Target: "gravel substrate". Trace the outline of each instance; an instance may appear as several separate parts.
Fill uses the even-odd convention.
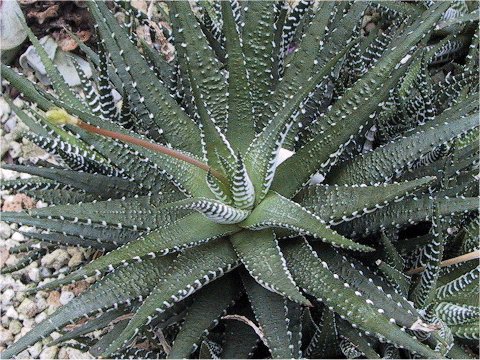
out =
[[[82,281],[72,285],[65,286],[58,290],[50,291],[42,291],[32,294],[25,294],[24,290],[38,283],[42,284],[53,279],[86,261],[93,255],[91,251],[73,247],[64,247],[58,246],[51,250],[44,256],[20,271],[0,275],[1,322],[0,331],[0,352],[17,340],[58,308],[66,304],[88,287],[88,281]],[[0,97],[1,145],[1,151],[2,163],[23,163],[27,161],[46,160],[52,160],[50,156],[34,145],[21,138],[23,124],[19,123],[15,115],[11,113],[9,107],[4,100]],[[59,337],[59,333],[55,332],[48,337],[38,342],[27,350],[19,354],[18,358],[63,359],[92,359],[90,355],[75,349],[64,346],[45,346],[50,342]],[[21,232],[35,230],[31,227],[10,224],[0,221],[0,267],[13,265],[21,258],[23,254],[10,254],[8,250],[29,240]],[[1,196],[1,211],[18,211],[29,208],[46,206],[40,202],[36,202],[23,194],[11,195],[2,191]],[[0,181],[29,177],[29,176],[4,169],[0,169]],[[22,106],[22,101],[15,100],[16,105]]]

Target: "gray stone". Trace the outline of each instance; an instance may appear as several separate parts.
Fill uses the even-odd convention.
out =
[[[24,235],[18,232],[14,232],[11,237],[12,240],[20,242],[24,241],[25,239]]]
[[[6,2],[2,4],[2,11],[1,32],[0,36],[1,42],[1,48],[3,51],[17,49],[27,37],[27,33],[23,25],[25,18],[19,4],[16,2]],[[2,61],[5,59],[2,55]]]
[[[21,291],[18,291],[15,295],[15,299],[20,302],[22,302],[26,297],[26,296],[25,292]]]
[[[13,180],[19,177],[19,174],[16,172],[9,170],[4,169],[0,169],[0,179],[5,180]],[[2,140],[3,142],[3,139]]]
[[[13,288],[14,290],[18,290],[24,285],[20,283],[19,283],[13,278],[11,274],[6,274],[1,276],[0,287],[0,291],[3,291],[9,288]],[[20,287],[17,286],[17,284],[20,284]]]
[[[35,230],[35,227],[31,226],[23,225],[18,227],[18,231],[23,232],[30,232]]]
[[[19,242],[14,240],[11,238],[10,238],[4,241],[4,243],[6,248],[9,249],[17,246],[21,244]],[[17,257],[12,255],[9,258],[15,259]],[[7,260],[6,264],[9,265]]]
[[[52,275],[52,271],[47,268],[43,267],[41,268],[40,269],[40,274],[43,278],[50,277]]]
[[[47,267],[53,268],[57,270],[61,268],[63,265],[67,264],[69,260],[69,257],[68,252],[62,249],[57,249],[50,253],[45,255],[41,260],[41,262],[42,266]]]
[[[68,266],[71,268],[75,267],[81,264],[83,260],[83,257],[81,253],[79,252],[74,254],[73,254],[68,263]]]
[[[73,292],[67,291],[62,291],[61,295],[59,300],[62,305],[65,305],[73,299],[75,295],[74,294]]]
[[[41,352],[39,357],[41,360],[52,359],[56,358],[56,356],[58,352],[58,347],[56,346],[53,346],[49,347],[45,347],[42,352]]]
[[[70,348],[66,348],[65,351],[65,356],[64,358],[69,359],[94,359],[94,357],[87,352],[82,352],[76,349]],[[58,355],[59,358],[63,358],[63,357],[60,356],[60,352]]]
[[[54,331],[56,332],[51,333],[50,336],[52,340],[55,340],[62,336],[62,334],[59,334],[61,333]]]
[[[16,255],[15,254],[11,254],[5,262],[5,265],[8,266],[14,265],[17,263],[18,259]],[[12,247],[12,240],[10,239],[6,241],[5,242],[5,246],[8,248],[10,248],[17,245],[13,245]]]
[[[22,153],[22,148],[20,143],[13,141],[10,144],[10,148],[9,152],[10,156],[14,159],[18,158]]]
[[[46,312],[43,312],[39,314],[35,317],[35,323],[37,323],[37,324],[41,322],[47,318],[48,316]]]
[[[15,295],[15,293],[13,289],[9,288],[10,289],[7,289],[2,293],[1,302],[3,306],[9,305],[14,297]]]
[[[58,359],[68,359],[68,357],[67,348],[60,348],[59,352],[58,353]]]
[[[16,126],[17,122],[15,117],[11,117],[6,121],[4,125],[5,129],[7,132],[11,132]]]
[[[11,236],[11,229],[10,227],[7,223],[0,221],[0,239],[6,240],[7,239]]]
[[[18,307],[18,312],[30,318],[37,314],[39,311],[37,304],[29,298],[25,298],[22,302]]]
[[[41,341],[40,341],[36,343],[31,347],[29,349],[30,356],[33,358],[38,358],[42,350],[42,345]]]
[[[46,299],[42,297],[37,294],[35,298],[35,302],[38,308],[39,312],[40,312],[46,309],[48,306]]]
[[[37,208],[43,208],[48,206],[48,203],[44,202],[40,200],[38,202],[37,200],[36,207]]]
[[[14,335],[16,335],[20,333],[22,328],[22,324],[17,320],[12,320],[9,325],[9,331]]]
[[[74,61],[79,65],[87,77],[87,78],[92,76],[92,70],[88,62],[79,56],[72,53],[63,51],[52,36],[48,35],[38,39],[47,53],[49,58],[53,60],[56,67],[69,86],[75,86],[80,85],[80,79],[73,62]],[[50,81],[48,77],[44,66],[37,52],[33,46],[30,46],[19,58],[19,62],[23,69],[27,70],[31,69],[35,71],[35,76],[44,84],[49,85]]]
[[[23,351],[17,355],[17,358],[20,359],[29,359],[30,355],[28,351],[29,350],[25,350]]]
[[[27,333],[34,327],[35,323],[33,319],[27,319],[23,320],[23,326],[19,335],[17,335],[16,339],[17,341],[17,337],[20,337],[26,334]]]
[[[28,276],[30,280],[34,282],[38,282],[40,279],[40,269],[38,268],[32,268],[28,270]]]
[[[8,344],[13,341],[13,337],[12,333],[8,330],[2,327],[0,329],[0,345],[4,345]]]
[[[9,114],[10,116],[11,111],[10,107],[4,98],[0,98],[0,122],[4,122],[8,120],[6,119],[9,119]]]
[[[7,328],[9,325],[11,320],[5,315],[1,317],[1,326]]]
[[[6,311],[5,314],[8,318],[15,319],[19,318],[18,317],[18,313],[13,306],[9,306]]]

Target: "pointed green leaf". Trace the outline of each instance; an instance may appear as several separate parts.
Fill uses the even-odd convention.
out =
[[[22,190],[21,192],[34,199],[37,201],[41,201],[46,203],[50,205],[56,205],[77,204],[81,202],[89,202],[100,199],[99,198],[90,194],[85,193],[72,190],[64,189],[47,189],[43,190],[39,189],[33,190]]]
[[[381,357],[372,349],[374,344],[370,343],[371,339],[365,337],[365,334],[355,329],[347,322],[337,318],[337,322],[341,336],[349,340],[356,348],[360,352],[369,359],[378,359]]]
[[[450,198],[433,198],[427,194],[420,197],[407,198],[397,203],[393,203],[385,207],[374,212],[348,222],[343,223],[338,227],[342,234],[351,235],[362,234],[362,236],[377,232],[382,229],[399,227],[418,223],[429,219],[433,205],[437,203],[439,214],[444,216],[457,213],[466,213],[478,209],[478,199],[474,197],[464,198],[460,197]]]
[[[408,182],[389,184],[380,184],[373,186],[330,186],[321,184],[308,187],[302,195],[301,205],[313,212],[324,220],[329,219],[331,224],[336,224],[343,221],[347,221],[353,218],[362,216],[365,213],[369,213],[385,206],[391,202],[399,202],[407,194],[412,193],[429,185],[436,178],[430,177],[415,180]]]
[[[100,357],[107,347],[108,348],[113,341],[118,337],[128,324],[128,319],[124,319],[114,324],[112,328],[101,336],[99,340],[93,345],[89,347],[89,352],[92,356],[96,357]]]
[[[304,33],[301,37],[298,47],[291,56],[284,73],[275,89],[272,99],[269,104],[268,110],[270,116],[281,107],[282,101],[286,101],[289,97],[297,91],[298,87],[303,85],[306,80],[324,65],[329,56],[333,55],[341,49],[338,47],[332,52],[326,52],[325,48],[330,42],[325,41],[328,31],[328,25],[334,12],[335,2],[324,2],[317,2],[317,6],[311,20],[310,20]],[[292,128],[287,136],[287,145],[294,139],[300,129],[309,124],[311,114],[308,110],[310,104],[307,104],[306,111],[299,114],[297,121]],[[331,35],[334,37],[343,33],[344,25],[341,23]],[[315,98],[311,98],[309,102],[315,105]],[[346,42],[342,41],[342,49]],[[320,50],[324,53],[319,56]]]
[[[385,278],[391,286],[397,290],[399,294],[403,296],[407,296],[411,281],[404,273],[397,269],[393,267],[387,263],[377,259],[376,264],[380,272]]]
[[[432,234],[432,239],[430,243],[426,245],[422,254],[422,264],[425,269],[420,275],[419,283],[416,286],[411,293],[410,297],[418,308],[425,308],[433,299],[435,292],[435,290],[440,271],[440,262],[442,261],[445,244],[445,240],[443,232],[444,228],[441,223],[442,219],[438,214],[436,207],[434,205],[432,217],[432,226],[430,231]]]
[[[89,203],[66,205],[61,205],[38,209],[33,209],[29,211],[30,215],[42,218],[45,218],[101,224],[107,226],[127,227],[142,230],[154,229],[167,223],[171,223],[186,215],[185,212],[180,211],[174,206],[160,205],[158,201],[148,196],[140,196],[142,197],[127,198]]]
[[[207,110],[211,117],[211,121],[215,123],[221,128],[225,128],[226,114],[227,109],[226,104],[226,91],[227,87],[224,79],[220,71],[221,65],[215,57],[213,51],[210,47],[207,40],[200,29],[198,22],[188,2],[176,2],[174,1],[169,3],[171,14],[175,18],[178,28],[174,28],[175,41],[183,48],[182,52],[186,58],[187,63],[180,62],[181,65],[188,66],[190,73],[190,82],[196,82],[204,101]]]
[[[10,67],[0,62],[0,69],[3,78],[10,82],[11,85],[19,91],[29,100],[37,104],[39,108],[45,111],[51,108],[55,105],[59,106],[60,101],[56,99],[51,95],[37,85],[33,83],[24,76],[18,73]]]
[[[113,341],[103,354],[105,356],[111,354],[121,347],[133,337],[141,326],[150,321],[156,312],[163,313],[167,308],[189,296],[208,283],[213,280],[236,267],[238,263],[236,256],[231,246],[223,238],[193,249],[185,251],[178,256],[169,269],[167,274],[161,278],[159,283],[152,291],[142,304],[123,332]]]
[[[394,84],[403,72],[395,70],[408,51],[424,37],[448,7],[447,3],[438,3],[437,5],[424,12],[415,23],[408,27],[393,41],[384,57],[369,71],[346,92],[342,98],[338,100],[319,124],[322,130],[293,156],[282,163],[279,168],[272,188],[285,196],[292,197],[310,177],[321,168],[329,166],[342,152],[346,144],[350,141],[352,136],[360,130],[367,122],[371,114],[376,111],[379,103],[389,92],[384,90]],[[391,85],[385,86],[390,81]],[[348,118],[348,122],[343,120]]]
[[[256,116],[256,125],[257,129],[262,129],[268,120],[265,116],[265,108],[271,96],[272,86],[272,72],[274,60],[274,48],[273,44],[274,38],[274,29],[275,1],[268,0],[264,1],[253,1],[248,3],[248,8],[245,12],[245,24],[242,31],[243,47],[248,74],[248,78],[250,86],[254,112]]]
[[[399,13],[406,17],[416,17],[421,15],[423,10],[422,4],[413,3],[397,2],[386,2],[377,0],[373,0],[372,5],[380,8],[384,8],[394,12]]]
[[[78,131],[86,142],[95,148],[101,154],[112,161],[117,167],[125,170],[126,174],[136,179],[138,187],[146,187],[156,192],[160,191],[165,192],[178,191],[190,193],[196,196],[210,196],[211,193],[203,180],[205,175],[205,171],[193,165],[186,162],[161,153],[152,151],[137,145],[126,145],[118,141],[91,134],[84,131]],[[126,133],[133,136],[133,132],[128,132],[117,127],[114,131]],[[108,127],[113,129],[113,124]],[[103,127],[108,129],[107,125]]]
[[[225,329],[223,349],[221,354],[224,359],[243,359],[250,358],[255,347],[258,341],[258,337],[251,327],[241,321],[233,320],[225,320]]]
[[[219,358],[222,351],[223,350],[221,346],[215,342],[211,341],[207,339],[207,340],[202,341],[199,352],[199,359],[217,359]]]
[[[261,201],[267,193],[272,183],[277,165],[278,153],[282,145],[285,138],[300,112],[304,109],[305,104],[327,75],[332,71],[334,67],[350,48],[348,45],[343,50],[336,54],[327,62],[323,68],[307,79],[305,83],[300,85],[297,89],[295,93],[282,103],[282,107],[275,112],[261,133],[254,139],[249,148],[246,155],[245,162],[255,188],[257,199],[257,203]]]
[[[15,263],[11,265],[6,266],[2,266],[1,273],[2,274],[8,274],[19,270],[24,268],[43,256],[47,253],[47,249],[37,249],[39,250],[34,250],[26,254]]]
[[[309,344],[305,350],[305,356],[309,358],[337,358],[338,349],[338,338],[336,321],[334,313],[328,309],[324,308],[320,322]]]
[[[293,280],[286,264],[275,236],[271,230],[253,231],[245,230],[231,236],[230,240],[238,256],[250,274],[257,282],[268,290],[275,292],[296,302],[303,305],[310,305],[310,302],[301,294]]]
[[[228,114],[226,130],[226,135],[232,145],[233,148],[244,155],[249,145],[255,136],[254,117],[247,70],[243,52],[241,39],[238,32],[240,30],[236,25],[232,8],[231,2],[221,1],[226,43],[226,50],[228,55],[227,62],[227,69],[229,73],[228,84]]]
[[[30,215],[24,212],[4,212],[2,215],[2,221],[37,227],[37,228],[57,232],[62,234],[83,237],[90,240],[97,240],[109,242],[113,244],[121,244],[132,240],[138,237],[139,233],[131,229],[123,228],[119,229],[117,226],[114,228],[100,225],[69,221],[63,221],[56,219],[41,218]]]
[[[341,256],[331,249],[320,249],[318,258],[324,261],[328,268],[339,281],[342,286],[350,288],[356,291],[355,295],[361,298],[363,297],[365,302],[378,309],[377,311],[385,316],[392,322],[404,327],[409,328],[418,320],[420,316],[415,309],[401,294],[397,294],[395,290],[387,285],[364,266],[357,261]]]
[[[101,1],[93,2],[88,2],[90,10],[97,23],[100,34],[115,66],[124,71],[118,72],[124,83],[131,87],[132,91],[128,91],[133,95],[138,91],[139,95],[139,102],[144,105],[147,111],[153,115],[153,119],[167,141],[177,148],[189,151],[195,154],[200,154],[200,133],[193,121],[188,117],[170,96],[167,89],[154,75],[145,61],[138,56],[138,51],[128,38],[128,34],[118,24],[112,13],[108,9],[105,3]],[[123,55],[120,55],[119,47],[123,50]],[[132,88],[132,78],[136,86]]]
[[[100,107],[100,113],[102,118],[108,120],[116,120],[117,116],[117,110],[115,102],[113,98],[113,90],[110,84],[108,72],[108,63],[106,51],[102,45],[100,45],[99,48],[98,81],[98,87],[100,99],[99,103]]]
[[[342,236],[329,228],[322,219],[307,210],[300,205],[287,199],[280,195],[269,191],[269,195],[253,210],[251,214],[245,221],[240,224],[243,228],[258,229],[266,227],[276,227],[289,229],[301,234],[305,234],[310,235],[334,246],[360,251],[373,251],[370,247],[357,243]]]
[[[470,131],[478,125],[478,113],[469,116],[447,120],[442,116],[422,126],[418,127],[415,133],[407,137],[377,149],[367,154],[333,170],[329,176],[338,184],[358,184],[382,182],[390,179],[403,170],[423,155],[436,148],[438,145],[446,143],[457,137]]]
[[[476,322],[464,324],[455,325],[451,325],[450,328],[454,336],[463,339],[477,340],[477,342],[480,338],[480,325],[478,321],[476,321]]]
[[[53,346],[61,343],[89,333],[94,331],[100,329],[104,328],[117,318],[127,313],[126,309],[119,309],[106,312],[93,319],[89,319],[86,323],[79,326],[61,336],[48,344],[48,346]]]
[[[302,315],[305,309],[305,308],[298,304],[294,302],[287,300],[285,303],[286,312],[287,326],[290,336],[290,346],[292,349],[292,354],[294,358],[302,358],[302,353],[301,349],[302,345],[303,328],[302,319]]]
[[[52,155],[60,157],[68,168],[80,172],[84,172],[115,177],[121,177],[121,171],[120,171],[107,163],[96,160],[96,158],[100,158],[90,151],[90,152],[83,151],[79,148],[61,140],[52,140],[47,137],[40,136],[28,133],[23,137],[30,141]]]
[[[97,174],[82,173],[77,171],[58,168],[45,168],[38,166],[8,165],[3,165],[3,168],[38,176],[45,178],[83,190],[90,194],[106,199],[111,198],[118,198],[124,196],[133,195],[131,190],[132,186],[130,181],[120,178]],[[97,185],[102,183],[103,187]]]
[[[237,162],[234,171],[232,175],[231,183],[231,190],[233,201],[236,207],[243,209],[250,209],[254,206],[255,198],[254,187],[250,178],[248,174],[244,163],[239,152],[237,155]]]
[[[439,302],[435,307],[435,314],[441,319],[448,325],[454,325],[473,322],[478,320],[480,316],[480,309],[478,306],[474,306],[462,305],[445,302]]]
[[[474,292],[478,291],[478,280],[480,273],[480,267],[477,267],[457,278],[451,281],[446,284],[441,286],[436,289],[436,296],[437,300],[445,301],[451,298],[453,299],[457,296],[467,293]]]
[[[95,260],[87,265],[63,278],[49,283],[44,286],[50,288],[76,280],[94,273],[110,266],[114,267],[124,262],[137,261],[141,261],[141,258],[148,255],[151,257],[160,256],[164,256],[172,252],[178,252],[191,247],[195,247],[210,240],[239,231],[238,227],[234,225],[222,225],[213,223],[205,220],[202,214],[195,213],[186,216],[172,223],[163,225],[150,233],[122,246],[111,252]]]
[[[361,15],[367,6],[364,2],[355,2],[352,7],[336,24],[334,31],[330,29],[332,17],[338,4],[332,1],[317,2],[318,7],[315,10],[313,17],[300,41],[298,47],[292,55],[292,60],[288,63],[283,77],[276,88],[269,107],[270,112],[270,116],[281,108],[281,104],[297,92],[299,87],[303,86],[310,76],[315,74],[327,65],[327,60],[331,58],[343,49],[351,41],[352,35],[352,31],[359,20]],[[299,129],[299,124],[294,124],[289,137],[295,136]],[[299,120],[304,126],[308,124],[303,114],[299,114]]]
[[[104,163],[105,159],[100,156],[96,151],[89,148],[82,140],[77,138],[66,130],[54,125],[50,123],[39,113],[33,110],[31,110],[29,114],[15,105],[7,96],[5,99],[13,111],[30,130],[37,135],[52,139],[53,140],[59,140],[64,142],[73,147],[80,149],[84,154],[88,154],[92,160]]]
[[[418,353],[429,358],[438,358],[442,356],[428,347],[422,344],[404,332],[368,303],[356,295],[354,290],[344,286],[343,282],[335,279],[334,275],[328,270],[328,266],[320,261],[306,243],[290,241],[284,245],[284,252],[290,269],[294,277],[302,288],[317,298],[322,300],[336,312],[340,315],[345,317],[348,321],[364,330],[369,332],[383,339],[387,339],[396,345],[400,345],[410,350]],[[311,280],[312,276],[317,280],[314,284]]]
[[[53,180],[45,179],[38,177],[32,177],[26,179],[4,180],[1,185],[0,189],[3,191],[11,191],[18,192],[31,191],[54,190],[74,190],[70,186],[59,183]]]
[[[462,346],[455,342],[452,347],[447,354],[449,358],[456,359],[474,359],[474,355],[468,350],[467,350]]]
[[[246,274],[242,279],[252,308],[259,326],[265,337],[265,340],[273,358],[293,358],[292,350],[289,345],[290,339],[288,332],[288,321],[286,315],[285,299],[281,296],[266,290]]]
[[[395,239],[393,235],[389,236],[385,231],[380,234],[380,240],[384,255],[383,256],[384,261],[391,267],[396,270],[401,272],[404,268],[404,261],[402,257],[399,253],[397,249],[393,244],[391,237]]]
[[[116,248],[116,245],[111,242],[89,239],[84,237],[76,236],[71,236],[60,233],[53,232],[47,233],[37,233],[33,232],[29,233],[22,232],[22,234],[33,239],[41,240],[44,243],[53,244],[57,244],[69,246],[79,246],[83,248],[92,248],[101,250],[106,251],[110,251]],[[126,241],[120,237],[116,242],[117,244],[121,244],[132,240],[136,237],[131,237]]]
[[[122,267],[113,273],[106,277],[96,283],[84,293],[67,304],[61,307],[47,319],[40,323],[32,330],[1,354],[3,360],[11,358],[51,333],[79,317],[104,308],[113,306],[141,296],[146,296],[155,285],[162,273],[169,265],[173,259],[169,257],[165,257],[160,260],[156,259],[147,260],[141,263],[135,263],[126,267]]]
[[[200,340],[207,334],[209,329],[218,323],[217,319],[234,301],[239,292],[236,283],[237,279],[231,274],[228,274],[201,289],[194,297],[194,302],[189,308],[183,324],[179,333],[175,339],[170,354],[169,352],[168,357],[173,359],[186,358],[198,348]]]

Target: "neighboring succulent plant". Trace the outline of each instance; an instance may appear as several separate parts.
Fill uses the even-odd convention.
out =
[[[5,166],[9,169],[36,175],[33,179],[4,182],[3,189],[21,192],[55,206],[18,213],[3,213],[2,220],[34,226],[49,231],[27,233],[33,242],[12,251],[27,252],[23,266],[59,244],[89,247],[103,251],[103,255],[62,278],[36,288],[49,289],[95,275],[100,278],[88,290],[57,311],[5,351],[1,357],[10,358],[56,330],[65,333],[53,343],[75,340],[71,345],[84,348],[96,356],[181,358],[308,357],[467,357],[467,351],[477,351],[478,329],[478,264],[473,261],[459,263],[451,257],[478,255],[477,186],[475,176],[478,172],[478,37],[476,33],[478,12],[470,3],[352,2],[317,2],[301,0],[292,10],[280,1],[200,2],[194,13],[186,0],[167,3],[172,31],[163,28],[177,51],[171,64],[134,33],[135,24],[148,22],[147,16],[121,3],[128,23],[120,25],[104,2],[87,2],[101,38],[98,54],[82,45],[82,49],[98,70],[98,81],[93,84],[81,74],[84,98],[77,97],[65,83],[31,32],[28,36],[42,58],[57,98],[2,64],[2,76],[38,107],[23,110],[9,104],[31,131],[26,138],[60,158],[62,166]],[[377,13],[377,30],[362,34],[361,21],[367,11]],[[68,333],[63,326],[85,315],[89,320]],[[278,157],[283,148],[297,151],[279,166]],[[123,97],[121,109],[117,109],[112,93],[115,88]],[[100,340],[88,335],[102,329]],[[450,70],[444,79],[431,80]]]

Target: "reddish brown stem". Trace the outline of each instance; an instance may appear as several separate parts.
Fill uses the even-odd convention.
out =
[[[210,173],[223,182],[227,181],[225,177],[220,173],[206,164],[180,152],[159,144],[155,144],[148,141],[136,138],[131,136],[100,128],[84,122],[79,119],[76,125],[89,132],[95,133],[100,135],[136,145],[158,152],[159,152],[191,164]]]

